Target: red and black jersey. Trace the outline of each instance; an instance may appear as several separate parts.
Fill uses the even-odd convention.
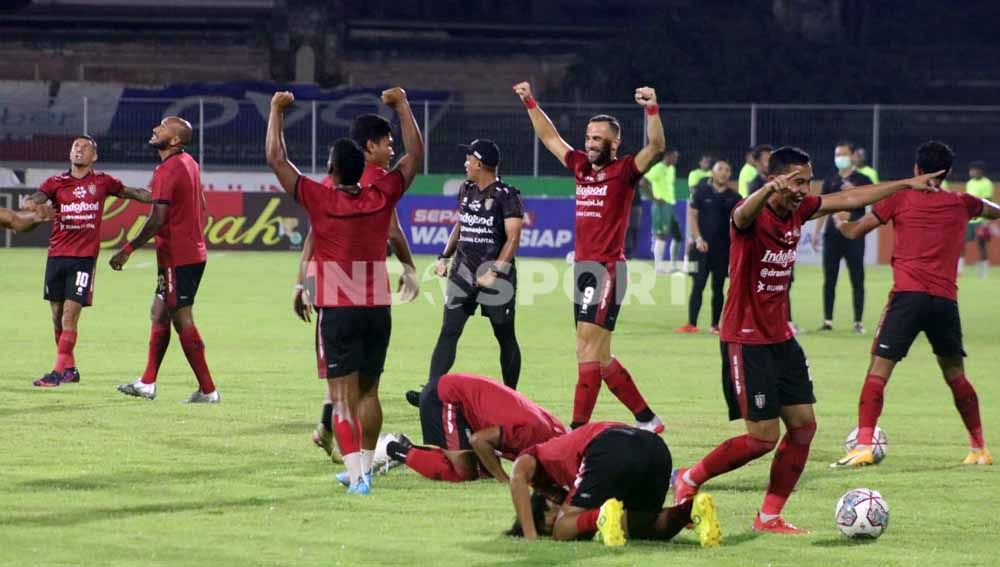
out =
[[[154,204],[164,204],[168,206],[167,220],[156,235],[157,262],[159,267],[174,267],[205,262],[208,257],[204,237],[205,214],[203,193],[200,178],[200,166],[188,153],[182,151],[167,157],[154,171],[152,182],[152,197]]]
[[[50,238],[49,257],[98,257],[100,244],[100,230],[105,200],[108,195],[119,195],[125,187],[120,180],[104,173],[93,171],[81,178],[76,178],[68,171],[62,174],[50,177],[43,182],[39,188],[52,202],[59,215],[53,224]]]
[[[536,470],[531,484],[551,492],[561,490],[567,493],[571,492],[580,469],[584,454],[591,441],[601,433],[611,428],[628,426],[617,422],[592,422],[563,435],[526,449],[523,453],[534,456],[537,461]]]
[[[575,244],[575,261],[592,261],[604,263],[624,260],[624,241],[635,188],[642,174],[636,167],[634,155],[629,155],[616,159],[599,170],[595,171],[585,152],[571,149],[565,156],[566,167],[574,173],[576,185]]]

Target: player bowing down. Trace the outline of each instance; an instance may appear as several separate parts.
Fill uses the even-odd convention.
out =
[[[628,538],[669,540],[692,522],[702,546],[711,547],[721,544],[722,535],[712,498],[709,494],[699,494],[672,507],[662,508],[670,485],[671,455],[665,442],[654,433],[613,422],[594,422],[561,436],[527,449],[516,460],[511,474],[510,489],[517,519],[509,534],[534,539],[540,534],[550,535],[558,541],[588,538],[599,532],[601,540],[608,546],[621,546]]]
[[[479,479],[479,463],[492,476],[502,483],[508,482],[508,477],[500,463],[499,457],[513,461],[521,451],[565,433],[566,429],[558,419],[517,391],[486,377],[468,374],[447,374],[426,384],[420,395],[420,414],[424,443],[434,447],[416,447],[404,436],[387,446],[388,455],[429,479],[457,482]]]
[[[798,148],[782,147],[770,155],[767,185],[738,204],[731,216],[730,286],[723,312],[721,332],[722,382],[731,420],[743,419],[748,433],[723,442],[690,469],[681,469],[674,484],[675,498],[678,502],[694,494],[705,481],[740,467],[776,448],[766,495],[753,527],[756,531],[793,534],[806,532],[782,520],[781,512],[804,469],[816,429],[813,388],[807,360],[788,325],[788,290],[802,225],[810,219],[831,213],[865,207],[906,188],[930,190],[930,179],[941,172],[870,186],[863,190],[817,196],[808,194],[813,173],[809,155]],[[787,431],[779,446],[780,421],[784,422]]]

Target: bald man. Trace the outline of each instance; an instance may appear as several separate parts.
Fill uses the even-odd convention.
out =
[[[127,395],[150,399],[156,398],[156,381],[159,368],[169,343],[171,323],[177,332],[186,357],[200,386],[188,399],[187,403],[218,403],[220,399],[206,361],[204,344],[193,319],[193,304],[206,265],[207,255],[204,239],[205,201],[201,186],[199,165],[185,150],[192,137],[192,126],[185,120],[174,115],[163,119],[154,129],[148,144],[158,151],[162,163],[155,169],[151,183],[153,204],[146,223],[137,237],[125,245],[109,262],[115,271],[121,270],[133,252],[155,235],[158,272],[158,281],[151,310],[152,322],[146,370],[141,377],[130,383],[117,385],[118,390]]]

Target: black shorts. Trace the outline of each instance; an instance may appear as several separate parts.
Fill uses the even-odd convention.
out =
[[[471,432],[460,407],[450,403],[446,404],[440,400],[437,390],[439,380],[432,380],[425,385],[421,394],[419,410],[421,426],[424,444],[436,446],[446,450],[471,450],[469,439]]]
[[[582,261],[574,263],[574,279],[576,283],[574,294],[574,319],[576,323],[583,322],[591,323],[613,332],[627,287],[627,265],[625,261],[605,263]]]
[[[672,461],[668,447],[661,437],[650,432],[630,427],[615,427],[598,434],[585,449],[581,466],[570,499],[571,506],[589,509],[599,508],[607,499],[616,498],[623,502],[625,509],[632,511],[659,511],[663,506],[670,484]]]
[[[92,305],[96,258],[92,257],[72,257],[58,256],[48,258],[45,271],[43,299],[57,302],[67,300],[72,300],[84,306]]]
[[[445,309],[462,309],[467,316],[472,316],[478,307],[483,317],[488,317],[493,325],[503,325],[514,321],[516,297],[516,272],[512,269],[510,275],[497,276],[497,283],[491,288],[482,288],[470,285],[459,277],[452,277],[448,279],[445,300]]]
[[[778,418],[784,406],[816,403],[807,359],[802,349],[794,338],[781,343],[762,345],[755,345],[720,342],[722,361],[722,384],[729,411],[729,420],[744,419],[754,422]]]
[[[935,355],[941,357],[965,357],[966,353],[963,348],[961,322],[957,302],[949,299],[920,292],[896,292],[891,294],[875,332],[871,354],[898,362],[906,356],[910,347],[918,334],[923,331],[931,345]]]
[[[156,295],[166,303],[168,309],[172,310],[178,308],[193,305],[207,263],[200,263],[171,267],[158,266],[157,273],[158,273]]]
[[[377,383],[383,370],[391,333],[391,314],[389,306],[367,307],[322,307],[318,307],[316,347],[319,377],[325,379],[342,377],[358,371],[364,392]]]

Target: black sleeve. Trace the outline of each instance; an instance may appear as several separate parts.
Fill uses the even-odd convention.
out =
[[[691,197],[689,202],[689,206],[693,209],[697,210],[701,208],[702,204],[702,199],[701,195],[705,192],[701,189],[701,185],[700,183],[695,186],[692,192]]]
[[[522,202],[520,198],[519,192],[516,188],[509,186],[502,186],[498,188],[498,195],[504,219],[511,218],[522,218],[524,214]]]

